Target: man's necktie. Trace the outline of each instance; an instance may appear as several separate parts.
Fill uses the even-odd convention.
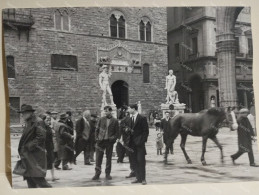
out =
[[[131,124],[131,128],[135,127],[134,126],[134,115],[132,118]]]

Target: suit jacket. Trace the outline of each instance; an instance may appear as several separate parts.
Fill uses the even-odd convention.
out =
[[[112,117],[110,120],[110,122],[108,128],[108,137],[109,141],[114,142],[118,139],[119,135],[119,125],[118,120]],[[95,133],[96,141],[100,141],[104,140],[105,135],[107,127],[107,117],[105,116],[99,119],[101,120],[98,121]]]
[[[46,132],[46,128],[45,123],[39,118],[34,115],[26,122],[26,126],[25,126],[19,143],[18,150],[20,156],[23,163],[25,164],[26,170],[23,176],[28,177],[45,177],[46,175],[46,153],[45,148]]]
[[[146,117],[139,114],[138,114],[133,126],[132,126],[131,122],[132,123],[131,117],[129,117],[125,119],[125,123],[128,127],[132,127],[133,133],[131,135],[131,142],[132,140],[134,144],[138,146],[145,144],[146,141],[147,143],[147,139],[149,134],[149,129],[147,119]]]

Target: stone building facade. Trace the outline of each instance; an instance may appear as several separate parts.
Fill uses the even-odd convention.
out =
[[[168,69],[167,42],[167,20],[166,8],[106,8],[57,8],[7,9],[3,11],[5,52],[8,75],[8,85],[10,100],[11,123],[20,123],[20,117],[15,111],[23,104],[30,104],[34,106],[38,113],[46,111],[56,110],[60,112],[72,111],[76,118],[83,110],[89,109],[100,114],[101,102],[101,92],[98,81],[98,76],[100,72],[100,59],[109,58],[112,70],[111,87],[114,94],[114,100],[118,108],[125,104],[141,102],[143,113],[147,115],[151,110],[158,109],[166,97],[165,84],[165,79]]]
[[[219,89],[219,81],[223,79],[227,82],[234,79],[237,83],[225,90],[236,90],[237,97],[237,105],[249,107],[254,98],[253,91],[252,69],[253,53],[250,14],[250,8],[243,8],[236,19],[235,26],[229,33],[234,33],[236,51],[234,60],[229,60],[227,64],[222,64],[218,62],[216,41],[217,33],[217,25],[216,20],[218,8],[214,7],[167,7],[168,33],[168,45],[169,69],[173,69],[177,78],[177,90],[179,94],[179,99],[183,102],[187,104],[187,112],[197,112],[203,109],[213,106],[225,106],[220,104],[220,101],[232,105],[222,98],[224,98]],[[235,74],[232,70],[230,76],[222,79],[218,71],[224,71],[218,64],[228,67],[234,66]],[[233,17],[229,11],[227,17]],[[230,45],[225,47],[233,48]],[[231,25],[229,21],[229,26]]]

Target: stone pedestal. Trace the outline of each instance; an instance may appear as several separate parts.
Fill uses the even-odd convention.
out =
[[[107,105],[110,106],[112,107],[112,116],[117,119],[117,108],[115,104],[113,105]],[[102,105],[101,108],[101,117],[105,116],[104,107],[106,106]]]
[[[177,104],[161,104],[161,108],[163,116],[164,119],[165,117],[165,112],[167,111],[171,113],[170,116],[172,117],[180,113],[184,113],[184,108],[185,110],[186,106],[184,103],[179,103]]]

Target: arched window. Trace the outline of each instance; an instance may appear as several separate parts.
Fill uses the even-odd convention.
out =
[[[143,64],[143,83],[150,83],[150,68],[149,64]]]
[[[139,25],[140,41],[141,40],[145,41],[145,25],[143,21],[141,21]]]
[[[62,25],[61,24],[61,17],[62,17],[60,12],[58,11],[59,10],[55,11],[55,29],[57,30],[61,30],[62,26],[61,28]]]
[[[62,11],[58,10],[56,10],[55,13],[54,17],[55,23],[55,28],[56,30],[69,31],[70,29],[70,18],[69,14],[67,10]]]
[[[12,56],[7,56],[6,58],[7,72],[8,78],[15,78],[15,70],[14,57]]]
[[[150,22],[147,22],[146,27],[146,41],[152,42],[151,41],[151,26]]]
[[[113,13],[110,18],[110,27],[111,37],[117,37],[117,20],[114,15]]]
[[[152,26],[150,20],[146,17],[142,17],[144,18],[140,21],[139,26],[139,36],[140,40],[150,42],[152,41]]]
[[[125,38],[125,20],[122,15],[119,19],[119,25],[118,23],[119,29],[119,38]]]
[[[68,31],[69,31],[69,16],[67,11],[65,10],[63,13],[63,30]]]
[[[126,38],[126,25],[125,18],[121,12],[119,11],[114,11],[112,15],[110,17],[110,35],[111,37],[122,38]]]

